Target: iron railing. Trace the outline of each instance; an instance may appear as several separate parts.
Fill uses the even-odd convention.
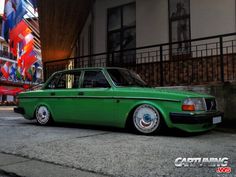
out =
[[[161,44],[141,47],[119,51],[114,51],[110,53],[101,53],[97,54],[64,59],[47,62],[44,63],[44,78],[47,79],[53,72],[70,68],[93,67],[102,67],[111,66],[124,67],[136,71],[149,85],[154,86],[185,85],[191,85],[222,82],[231,81],[236,81],[236,33],[227,34],[214,36],[189,40],[185,41]]]

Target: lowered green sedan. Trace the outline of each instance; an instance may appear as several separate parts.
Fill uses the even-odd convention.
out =
[[[189,132],[196,132],[205,131],[213,128],[222,121],[223,113],[217,110],[216,100],[213,96],[182,91],[160,88],[149,88],[146,84],[137,74],[130,70],[119,68],[88,68],[84,69],[79,69],[60,71],[53,74],[43,86],[40,90],[21,93],[18,97],[19,104],[15,111],[24,115],[25,119],[36,119],[39,125],[47,125],[56,122],[61,122],[85,124],[101,125],[119,127],[128,127],[133,129],[137,132],[144,134],[152,134],[160,131],[163,127],[176,128]]]

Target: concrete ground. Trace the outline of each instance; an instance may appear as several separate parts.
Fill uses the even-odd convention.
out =
[[[56,125],[49,127],[45,127],[37,126],[35,121],[30,121],[23,119],[20,115],[13,112],[11,107],[0,107],[0,177],[17,176],[33,177],[66,176],[125,176],[130,177],[175,176],[179,177],[190,176],[194,177],[211,176],[219,176],[236,177],[236,131],[232,129],[229,131],[223,128],[199,134],[188,134],[175,130],[155,136],[145,136],[137,135],[118,129],[105,128],[88,126],[72,125]],[[190,157],[212,157],[216,158],[229,157],[229,162],[228,166],[231,167],[232,172],[229,174],[216,174],[216,167],[175,167],[174,162],[177,157],[189,158]]]

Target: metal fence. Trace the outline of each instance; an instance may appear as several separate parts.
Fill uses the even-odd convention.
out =
[[[61,60],[52,61],[44,63],[44,75],[46,80],[53,72],[60,70],[73,68],[90,67],[99,67],[112,66],[128,68],[137,72],[149,85],[154,86],[185,85],[191,85],[213,83],[231,81],[236,80],[236,33],[231,33],[229,34],[221,35],[195,39],[187,41],[168,43],[141,47],[119,51],[114,51],[110,53],[101,53],[92,55],[82,56],[74,58],[69,58]]]

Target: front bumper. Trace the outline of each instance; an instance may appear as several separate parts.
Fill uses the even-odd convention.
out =
[[[170,120],[175,124],[203,124],[207,123],[209,124],[213,124],[213,118],[216,117],[221,116],[222,119],[223,117],[223,113],[219,111],[217,111],[215,112],[197,113],[185,113],[187,112],[181,113],[170,113]]]
[[[25,112],[24,108],[20,107],[15,107],[14,110],[15,113],[24,114],[25,114]]]

